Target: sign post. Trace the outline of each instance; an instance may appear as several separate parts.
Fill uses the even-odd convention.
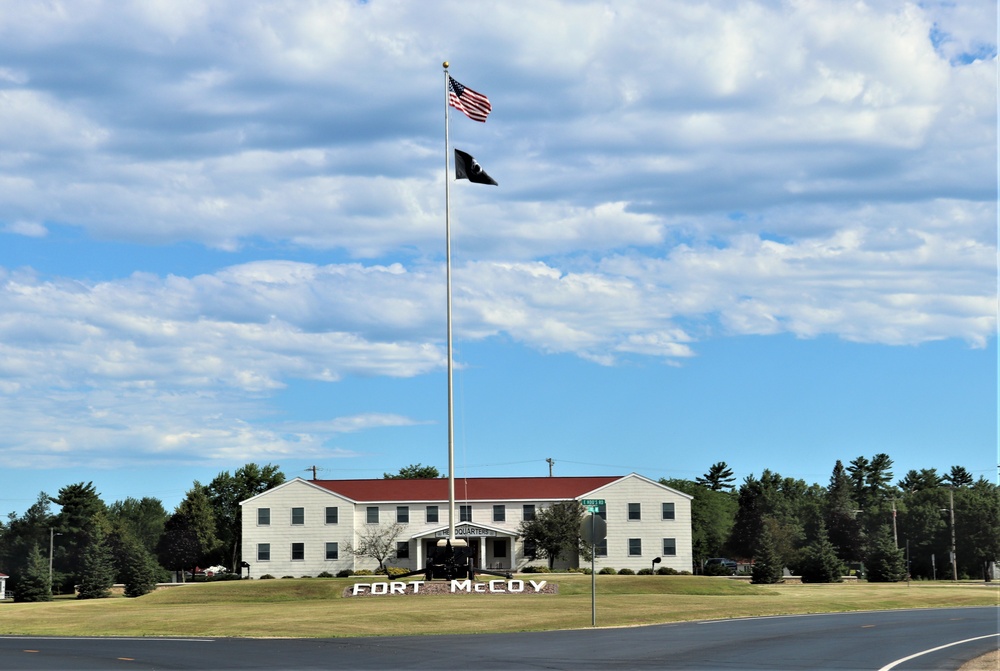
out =
[[[606,520],[598,514],[598,509],[606,504],[604,499],[584,499],[581,503],[588,508],[589,512],[583,516],[580,526],[580,534],[583,540],[591,545],[592,606],[592,626],[596,626],[596,543],[606,539],[607,527]]]

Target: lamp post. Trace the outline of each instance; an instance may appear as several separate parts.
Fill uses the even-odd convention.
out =
[[[655,574],[656,570],[656,564],[660,563],[662,561],[661,557],[657,557],[653,559],[652,560],[652,565],[651,569],[653,574]]]

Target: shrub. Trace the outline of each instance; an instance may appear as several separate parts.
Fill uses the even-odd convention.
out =
[[[523,573],[551,573],[552,571],[546,566],[529,566],[524,567],[521,571]]]
[[[629,568],[624,568],[618,571],[619,576],[620,575],[635,575],[635,571]]]
[[[353,575],[362,576],[369,576],[374,575],[374,572],[370,570],[366,569],[361,569],[359,570],[354,572]]]
[[[324,571],[317,575],[317,578],[334,578],[333,574],[332,574],[327,571]]]
[[[282,576],[282,579],[294,579],[294,576],[288,575],[284,575],[286,576]]]
[[[224,573],[220,574],[206,578],[206,582],[225,581],[239,580],[243,577],[237,573]]]
[[[657,575],[674,575],[687,574],[690,572],[678,572],[677,570],[670,567],[662,566],[656,571]]]
[[[388,566],[383,570],[388,577],[393,578],[411,572],[407,569],[402,567]]]
[[[720,563],[706,564],[703,569],[703,575],[710,576],[728,576],[732,575],[732,570],[724,564]]]
[[[259,577],[260,580],[270,579],[274,579],[275,578],[273,575],[269,574],[265,574]]]
[[[336,577],[341,578],[346,578],[354,575],[354,571],[350,569],[343,569],[336,574]]]
[[[652,569],[650,568],[644,568],[639,570],[635,573],[638,575],[653,575],[654,573]]]
[[[618,573],[615,568],[609,567],[604,567],[597,573],[604,575],[614,575]]]

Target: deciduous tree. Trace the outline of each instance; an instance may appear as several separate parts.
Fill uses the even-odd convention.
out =
[[[432,466],[426,466],[419,463],[402,467],[397,474],[383,473],[384,479],[433,479],[442,477],[436,467]]]
[[[276,487],[285,481],[285,477],[277,465],[268,464],[262,467],[254,463],[248,463],[230,475],[228,471],[220,473],[206,488],[215,521],[215,530],[219,543],[216,563],[220,563],[237,572],[242,562],[241,552],[242,540],[242,507],[240,502]]]
[[[396,557],[396,542],[403,531],[403,526],[395,522],[391,524],[379,525],[367,525],[361,531],[357,532],[357,541],[347,545],[346,551],[354,556],[369,557],[379,562],[378,571],[384,571],[385,563]]]
[[[549,568],[553,567],[555,560],[562,556],[590,558],[590,548],[580,539],[580,525],[584,510],[581,504],[575,500],[558,502],[537,512],[534,519],[520,522],[519,531],[525,542],[533,542],[540,557],[548,558]]]

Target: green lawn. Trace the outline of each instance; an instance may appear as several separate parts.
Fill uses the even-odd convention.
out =
[[[420,596],[342,597],[345,587],[374,578],[262,580],[202,583],[161,590],[138,599],[58,600],[47,603],[0,603],[0,634],[13,635],[243,636],[324,637],[528,631],[591,627],[591,578],[577,573],[525,576],[558,583],[559,595],[501,595],[453,594]],[[851,583],[815,585],[753,585],[735,580],[690,576],[597,576],[597,626],[625,626],[680,621],[768,615],[950,606],[1000,605],[1000,583],[921,582],[886,584]]]

